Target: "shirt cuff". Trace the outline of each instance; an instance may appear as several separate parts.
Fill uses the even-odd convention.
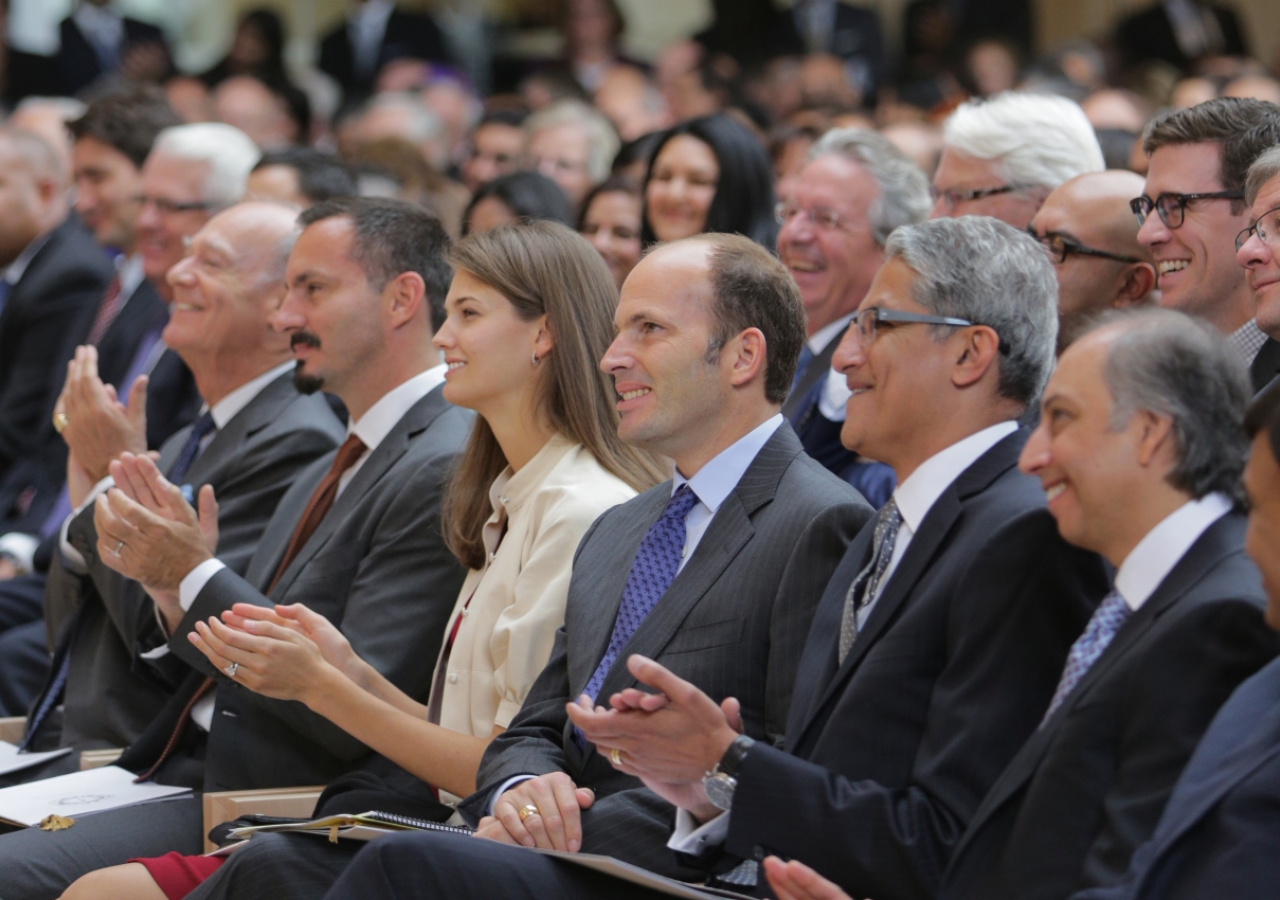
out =
[[[179,603],[184,612],[190,610],[199,594],[212,577],[225,568],[225,564],[215,558],[211,558],[198,565],[181,580],[179,587]]]
[[[168,655],[171,652],[167,644],[162,644],[157,647],[139,654],[140,658],[150,660],[156,660]]]
[[[73,519],[77,516],[99,496],[115,485],[112,476],[107,476],[95,484],[88,494],[86,498],[64,521],[60,529],[59,548],[64,567],[74,574],[83,575],[88,573],[88,566],[82,555],[69,543],[67,535],[69,526]]]
[[[678,808],[676,815],[676,827],[667,844],[668,849],[691,856],[700,856],[709,848],[723,844],[727,838],[729,827],[729,812],[724,812],[700,826],[688,811]]]
[[[833,422],[843,422],[846,417],[846,405],[852,394],[848,388],[845,376],[834,369],[829,369],[818,402],[818,410],[823,417]]]
[[[40,542],[36,536],[19,532],[11,532],[0,536],[0,554],[6,555],[12,559],[16,567],[23,573],[30,572],[32,568],[34,554]]]
[[[494,806],[499,797],[510,789],[523,782],[532,779],[537,776],[526,774],[522,774],[510,778],[503,782],[491,795],[488,802],[485,807],[486,815],[493,815]]]

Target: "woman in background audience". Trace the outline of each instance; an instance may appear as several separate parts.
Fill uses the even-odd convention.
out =
[[[571,226],[573,222],[572,208],[565,194],[555,182],[540,173],[521,171],[496,178],[480,186],[472,198],[463,217],[463,234],[485,232],[500,225],[522,220],[548,220]]]
[[[635,182],[623,176],[612,176],[592,190],[585,199],[578,229],[601,255],[620,289],[627,276],[639,260],[642,248],[640,238],[641,204],[639,189]]]
[[[612,380],[597,368],[612,338],[617,291],[600,255],[581,237],[559,223],[537,222],[470,235],[450,255],[456,272],[446,303],[448,317],[433,339],[449,368],[443,396],[478,413],[475,427],[447,491],[443,525],[450,548],[471,571],[460,592],[426,704],[406,695],[353,653],[346,639],[327,619],[301,605],[268,609],[238,603],[223,619],[198,624],[197,646],[222,669],[237,660],[240,684],[272,698],[300,701],[439,791],[445,803],[473,792],[480,758],[491,739],[506,728],[550,655],[554,635],[563,618],[574,552],[585,531],[602,512],[666,478],[662,465],[618,439]],[[173,854],[90,873],[70,888],[64,897],[133,900],[183,897],[217,869],[221,861]]]
[[[744,234],[773,252],[778,228],[773,214],[774,198],[772,166],[763,145],[747,128],[728,115],[718,114],[679,123],[664,134],[652,157],[644,187],[643,244],[672,241],[708,231]]]

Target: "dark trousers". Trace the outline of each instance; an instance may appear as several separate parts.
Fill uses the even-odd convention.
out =
[[[427,832],[395,835],[371,841],[356,857],[326,896],[326,900],[490,900],[544,900],[548,898],[609,898],[613,900],[661,900],[662,894],[518,847],[460,835]]]
[[[0,899],[5,900],[56,900],[71,883],[90,871],[124,863],[130,858],[158,856],[172,850],[191,855],[202,852],[202,804],[198,795],[186,795],[178,798],[137,805],[78,817],[74,825],[63,831],[50,832],[29,828],[0,836]]]

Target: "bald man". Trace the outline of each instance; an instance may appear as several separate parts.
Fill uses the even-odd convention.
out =
[[[1103,310],[1133,306],[1149,302],[1156,283],[1156,273],[1149,251],[1137,241],[1138,228],[1128,202],[1143,192],[1143,177],[1125,170],[1108,170],[1074,177],[1050,193],[1027,229],[1049,249],[1059,284],[1059,353],[1070,343],[1084,321]]]
[[[67,170],[49,143],[32,132],[6,126],[0,129],[0,478],[14,462],[29,454],[61,386],[57,371],[67,364],[62,349],[67,332],[86,307],[99,301],[112,275],[112,265],[83,226],[68,217]],[[13,511],[0,509],[0,520]]]

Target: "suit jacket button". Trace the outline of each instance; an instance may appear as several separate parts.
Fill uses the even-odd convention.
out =
[[[448,678],[448,682],[455,684],[458,682],[458,675],[455,673],[449,673]]]

